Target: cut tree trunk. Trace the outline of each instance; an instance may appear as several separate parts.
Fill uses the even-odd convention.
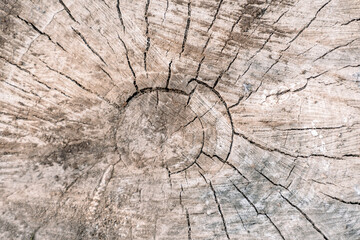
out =
[[[354,0],[188,0],[77,0],[0,0],[0,239],[337,239],[360,239],[360,0]]]

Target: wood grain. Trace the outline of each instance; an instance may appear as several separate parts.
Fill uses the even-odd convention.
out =
[[[360,237],[360,0],[209,0],[128,0],[44,0],[30,1],[0,0],[0,239],[298,239],[337,239],[356,240]]]

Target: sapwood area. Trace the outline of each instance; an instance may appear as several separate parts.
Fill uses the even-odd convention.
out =
[[[312,239],[333,239],[356,240],[360,239],[360,0],[352,0],[60,0],[0,0],[0,239]]]

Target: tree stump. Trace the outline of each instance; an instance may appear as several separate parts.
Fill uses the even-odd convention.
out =
[[[112,0],[46,0],[29,1],[1,0],[0,69],[0,239],[340,239],[360,239],[360,0],[212,0],[208,1],[180,0]]]

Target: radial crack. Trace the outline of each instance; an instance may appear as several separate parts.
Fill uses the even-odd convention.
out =
[[[294,208],[303,215],[306,219],[313,227],[316,231],[322,235],[325,240],[329,240],[328,239],[326,236],[315,224],[308,216],[308,215],[304,213],[306,212],[304,212],[298,207],[280,193],[281,197],[287,202]]]
[[[201,54],[203,55],[205,51],[206,50],[209,43],[211,39],[212,35],[211,33],[207,40],[202,50]]]
[[[297,131],[314,130],[325,130],[340,129],[346,127],[346,125],[339,125],[341,126],[327,127],[313,127],[297,128],[287,128],[285,129],[279,128],[276,130],[285,131]]]
[[[279,17],[273,24],[274,25],[280,21],[280,19],[290,10],[286,10],[286,11],[282,13]]]
[[[358,39],[357,37],[356,39],[354,39],[347,43],[342,45],[340,45],[326,52],[322,55],[314,60],[313,62],[315,62],[320,59],[325,57],[325,56],[338,49],[341,48],[345,47],[349,45]]]
[[[208,33],[209,31],[212,27],[216,19],[220,9],[223,2],[223,0],[220,0],[216,10],[215,14],[211,23],[207,30]]]
[[[229,105],[229,109],[233,108],[239,105],[241,101],[244,97],[245,96],[240,96],[242,97],[239,97],[238,101],[234,104],[230,106]]]
[[[62,0],[59,0],[59,3],[62,5],[69,16],[74,22],[79,23],[73,16],[71,13],[71,11],[69,9]]]
[[[169,6],[169,0],[166,0],[166,8],[164,13],[162,22],[164,22],[166,19],[166,14],[168,10]]]
[[[295,163],[289,172],[288,176],[287,176],[286,180],[288,180],[291,175],[293,171],[296,166],[296,165]],[[296,159],[295,158],[295,160],[296,160]]]
[[[145,18],[146,28],[146,33],[145,31],[146,39],[146,47],[144,53],[144,69],[146,73],[147,71],[147,56],[150,46],[151,42],[149,34],[149,26],[148,13],[150,2],[150,0],[147,0],[145,7],[144,18]]]
[[[227,228],[226,222],[222,211],[221,206],[218,200],[216,192],[211,182],[212,181],[209,181],[210,187],[213,193],[215,201],[217,205],[219,213],[221,217],[223,224],[225,233],[228,239],[230,239]]]
[[[172,60],[171,60],[168,67],[168,75],[166,83],[166,87],[164,88],[168,88],[170,82],[171,76],[171,70]]]
[[[245,230],[247,230],[244,223],[242,218],[239,212],[238,213],[238,208],[237,210],[236,206],[234,206],[235,209],[239,218],[240,218],[240,220]]]
[[[62,50],[66,52],[66,51],[63,46],[59,43],[58,42],[54,42],[50,36],[46,33],[37,28],[33,23],[22,18],[18,15],[17,16],[17,17],[28,25],[34,30],[41,35],[47,37],[49,41],[50,41],[54,44],[61,48]],[[31,43],[28,48],[29,49],[31,45]]]
[[[87,92],[88,92],[95,95],[102,100],[113,106],[117,109],[120,109],[120,106],[115,103],[112,103],[107,99],[96,93],[95,93],[81,84],[77,81],[69,76],[63,73],[62,72],[52,68],[47,65],[45,66],[50,70],[59,74],[63,76]]]
[[[230,30],[227,40],[226,39],[225,43],[220,52],[222,53],[224,49],[225,49],[228,44],[229,41],[231,40],[233,32],[236,26],[240,21],[244,15],[244,14],[243,10],[237,19],[233,24]],[[244,8],[249,5],[248,3],[244,5]]]
[[[22,18],[18,15],[17,16],[17,17],[28,25],[32,27],[35,31],[41,35],[43,35],[47,37],[50,41],[52,41],[51,37],[49,35],[42,31],[37,28],[33,23]]]
[[[184,191],[182,184],[181,186],[181,191],[179,193],[179,202],[182,207],[183,209],[184,207],[182,200],[182,194]]]
[[[196,87],[195,87],[190,91],[187,102],[185,107],[187,107],[189,104],[192,96],[196,89]]]
[[[303,90],[307,87],[308,84],[310,79],[314,79],[319,77],[324,74],[328,72],[328,70],[325,71],[317,75],[309,77],[306,79],[306,83],[301,87],[292,91],[293,92],[299,92]]]
[[[2,59],[4,60],[11,65],[15,66],[16,67],[20,70],[23,71],[33,77],[35,81],[46,88],[50,90],[55,90],[62,94],[63,95],[69,98],[72,98],[66,94],[62,91],[56,88],[51,87],[45,83],[40,81],[37,76],[32,73],[28,70],[24,68],[23,68],[17,64],[12,62],[5,58],[1,56],[0,55],[0,59]],[[4,82],[8,84],[8,83],[4,81]]]
[[[281,184],[273,182],[273,181],[260,171],[256,169],[254,170],[257,172],[262,176],[273,185],[276,186],[281,187],[287,190],[289,189]]]
[[[289,41],[289,43],[291,43],[297,39],[302,33],[306,28],[308,28],[317,17],[317,16],[324,7],[329,4],[332,0],[329,0],[318,9],[314,17],[298,32],[294,38]]]
[[[199,173],[206,183],[208,183],[208,182],[204,175],[199,171],[198,170]]]
[[[346,201],[342,199],[336,197],[323,193],[322,194],[334,200],[341,202],[345,204],[356,205],[360,205],[360,202],[350,201]]]
[[[125,43],[120,37],[118,34],[118,39],[121,41],[123,46],[125,50],[125,53],[129,69],[130,69],[132,74],[134,78],[133,83],[137,93],[139,91],[139,89],[136,82],[136,75],[133,69],[130,61],[127,47]]]
[[[228,162],[226,162],[227,165],[231,167],[242,177],[246,180],[249,181],[247,177],[241,172],[239,172],[241,171],[232,164]]]
[[[235,56],[224,71],[221,72],[218,77],[214,83],[213,87],[214,89],[217,85],[220,79],[222,78],[223,74],[227,73],[229,70],[232,64],[234,63],[238,56],[239,52],[239,50],[238,50]]]
[[[76,34],[80,37],[85,44],[91,51],[94,55],[95,54],[106,66],[107,64],[99,54],[90,46],[82,34],[77,30],[72,27],[71,27]]]
[[[189,213],[187,208],[186,210],[186,216],[188,227],[188,239],[191,240],[192,239],[191,234],[191,226]]]
[[[191,1],[189,0],[188,5],[188,14],[187,23],[185,28],[183,40],[182,45],[182,49],[179,55],[180,58],[183,52],[184,52],[187,39],[188,33],[190,27],[191,19]]]
[[[125,31],[125,26],[123,21],[122,14],[120,7],[120,3],[119,0],[117,0],[117,5],[116,5],[118,16],[119,19],[122,26],[124,33]]]
[[[341,69],[350,68],[356,68],[360,67],[360,64],[356,65],[347,65],[341,68],[340,71]]]
[[[245,194],[246,193],[242,192],[232,181],[232,183],[235,188],[245,199],[252,207],[255,211],[257,215],[261,214],[256,207]]]
[[[172,189],[171,173],[167,165],[165,167],[167,171],[168,174],[169,184]]]
[[[247,59],[248,62],[252,60],[257,54],[263,50],[265,46],[270,40],[274,33],[275,32],[272,32],[265,41],[262,45],[249,59],[248,61]]]
[[[251,202],[249,198],[246,196],[244,192],[243,192],[232,182],[233,185],[236,189],[245,199],[252,207],[255,211],[257,215],[261,215],[265,216],[277,231],[283,240],[284,239],[285,239],[280,230],[275,224],[272,220],[268,215],[267,213],[261,212],[256,208],[255,204]]]
[[[241,74],[240,73],[235,83],[235,85],[238,81],[238,79],[239,81],[241,77],[242,78],[249,70],[253,63],[251,62],[245,71]]]
[[[278,64],[280,60],[282,57],[282,55],[280,55],[275,61],[265,72],[262,76],[262,78],[277,64]]]
[[[197,119],[199,118],[196,116],[194,118],[182,127],[183,128],[185,128],[192,123]]]
[[[113,80],[110,74],[105,70],[101,67],[99,68],[112,80]]]
[[[262,145],[248,138],[248,137],[241,133],[235,132],[234,134],[239,136],[255,146],[266,151],[273,152],[277,152],[283,155],[294,158],[299,158],[299,157],[303,158],[316,157],[322,157],[326,158],[333,159],[341,160],[343,158],[335,156],[331,156],[322,154],[314,154],[304,155],[300,154],[296,155],[292,154],[276,148],[272,148],[265,146]],[[341,157],[347,157],[349,156],[345,154]]]
[[[356,19],[352,19],[345,23],[341,24],[342,26],[350,24],[350,23],[360,21],[360,18],[354,18]]]
[[[1,80],[1,82],[3,82],[8,85],[17,89],[23,92],[28,94],[32,94],[37,97],[41,97],[39,95],[33,92],[30,92],[15,85],[4,80]]]
[[[25,72],[26,73],[30,75],[34,78],[37,78],[36,75],[35,75],[28,70],[22,67],[17,64],[10,61],[4,57],[2,56],[0,56],[0,59],[2,59],[7,62],[7,63],[16,67],[20,70]],[[40,80],[35,79],[35,81],[44,86],[48,89],[52,89],[51,87],[44,83],[39,81]]]
[[[265,213],[262,215],[266,216],[266,217],[277,231],[283,240],[285,240],[285,239],[280,230],[275,224],[272,220],[268,215],[268,214]]]
[[[205,58],[205,56],[203,56],[198,65],[198,67],[196,71],[196,74],[195,79],[197,79],[199,75],[200,70],[203,62]]]

